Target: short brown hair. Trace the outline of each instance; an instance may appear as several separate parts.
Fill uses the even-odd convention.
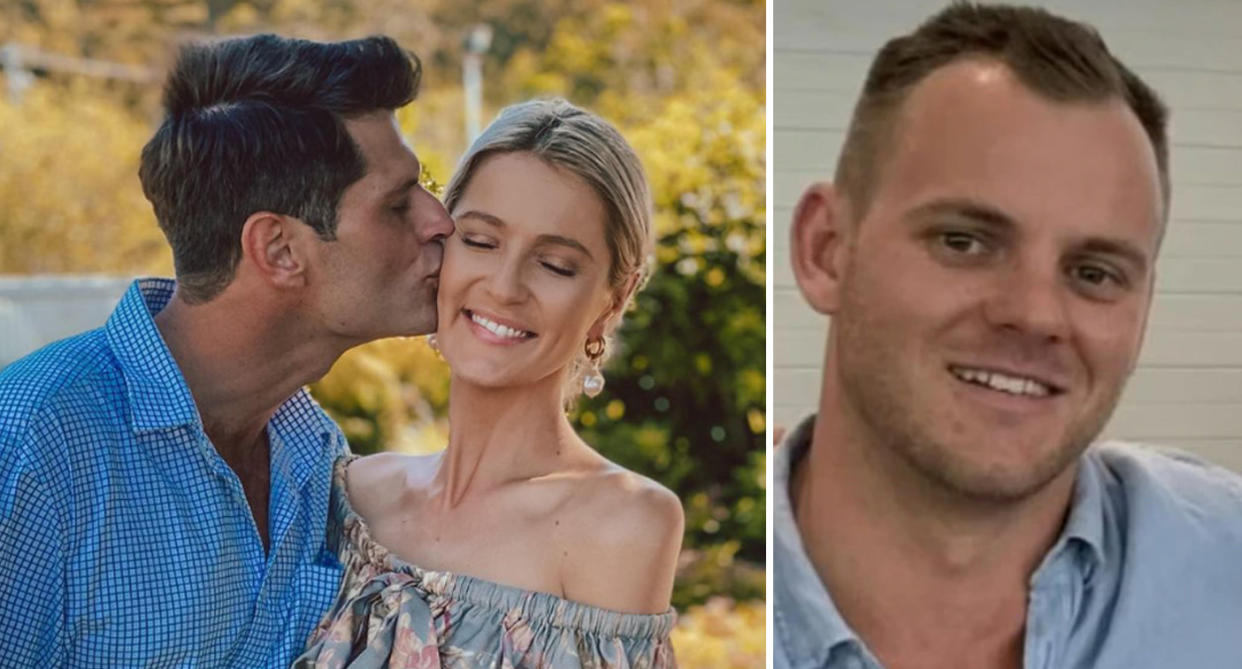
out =
[[[415,99],[422,70],[418,59],[385,36],[325,44],[267,34],[184,46],[164,88],[164,121],[143,150],[139,174],[143,189],[171,246],[179,291],[186,302],[201,303],[216,297],[231,282],[242,254],[240,236],[244,221],[255,212],[264,210],[300,218],[324,239],[335,239],[339,203],[346,188],[366,174],[365,158],[345,128],[344,121],[371,111],[396,109]]]
[[[873,195],[878,168],[890,146],[900,106],[913,88],[929,73],[952,62],[973,57],[1001,62],[1026,86],[1038,94],[1056,102],[1101,102],[1120,97],[1137,116],[1154,149],[1160,178],[1164,212],[1167,218],[1170,192],[1166,128],[1169,111],[1154,91],[1108,51],[1106,44],[1093,28],[1032,7],[955,2],[920,25],[913,33],[889,40],[873,60],[861,96],[857,102],[833,180],[855,205],[857,218],[864,214]]]

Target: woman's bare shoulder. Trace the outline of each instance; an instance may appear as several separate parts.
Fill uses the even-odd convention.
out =
[[[680,500],[672,491],[648,477],[612,465],[581,481],[572,498],[568,530],[574,534],[569,539],[577,558],[566,562],[565,587],[570,598],[615,610],[639,613],[659,613],[667,610],[684,528],[684,516]]]
[[[580,510],[593,516],[591,526],[609,530],[602,533],[607,537],[621,536],[631,540],[634,535],[649,535],[651,529],[660,528],[671,531],[683,521],[681,500],[665,486],[648,477],[615,465],[611,466],[584,480],[575,493],[574,502]]]

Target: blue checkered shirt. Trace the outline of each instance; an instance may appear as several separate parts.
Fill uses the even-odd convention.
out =
[[[324,545],[332,460],[348,449],[339,430],[303,389],[280,406],[268,425],[270,452],[269,551],[266,556],[239,480],[208,441],[189,389],[151,318],[169,301],[175,284],[168,279],[147,279],[134,282],[104,327],[50,345],[0,371],[0,665],[7,667],[287,667],[334,596],[343,570]]]

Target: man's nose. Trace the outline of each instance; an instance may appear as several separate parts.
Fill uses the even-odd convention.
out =
[[[434,241],[440,241],[451,235],[455,230],[455,226],[447,211],[439,201],[428,195],[427,202],[423,207],[422,217],[418,224],[417,232],[420,242],[427,243]]]
[[[1047,342],[1062,341],[1069,337],[1068,289],[1061,271],[1057,267],[1027,259],[1017,262],[1003,271],[1002,276],[984,305],[985,318],[995,327],[1031,336]]]

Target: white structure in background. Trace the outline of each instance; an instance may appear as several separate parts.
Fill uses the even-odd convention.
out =
[[[147,84],[156,82],[160,76],[158,71],[142,66],[69,56],[45,51],[33,46],[12,42],[0,45],[0,67],[5,71],[10,100],[15,103],[20,102],[24,91],[35,81],[31,69],[46,70],[89,77],[124,80]]]
[[[31,320],[16,303],[0,296],[0,368],[39,346],[41,341]]]
[[[476,24],[468,32],[463,42],[464,49],[463,60],[463,78],[466,145],[471,144],[480,135],[482,96],[482,66],[483,56],[490,47],[493,31],[489,24]]]
[[[1242,2],[1211,0],[1044,0],[1035,2],[1055,12],[1094,24],[1113,51],[1159,91],[1171,108],[1172,214],[1158,267],[1157,288],[1141,360],[1105,436],[1183,448],[1242,472],[1242,168]],[[811,182],[830,178],[848,121],[871,59],[885,39],[909,31],[948,0],[912,0],[882,3],[853,0],[775,0],[773,35],[773,232],[770,238],[773,280],[773,424],[789,425],[812,410],[818,394],[827,320],[807,307],[796,289],[789,261],[789,222],[798,195]]]
[[[0,276],[0,368],[48,343],[103,325],[130,283],[130,278],[72,275],[51,276]]]

